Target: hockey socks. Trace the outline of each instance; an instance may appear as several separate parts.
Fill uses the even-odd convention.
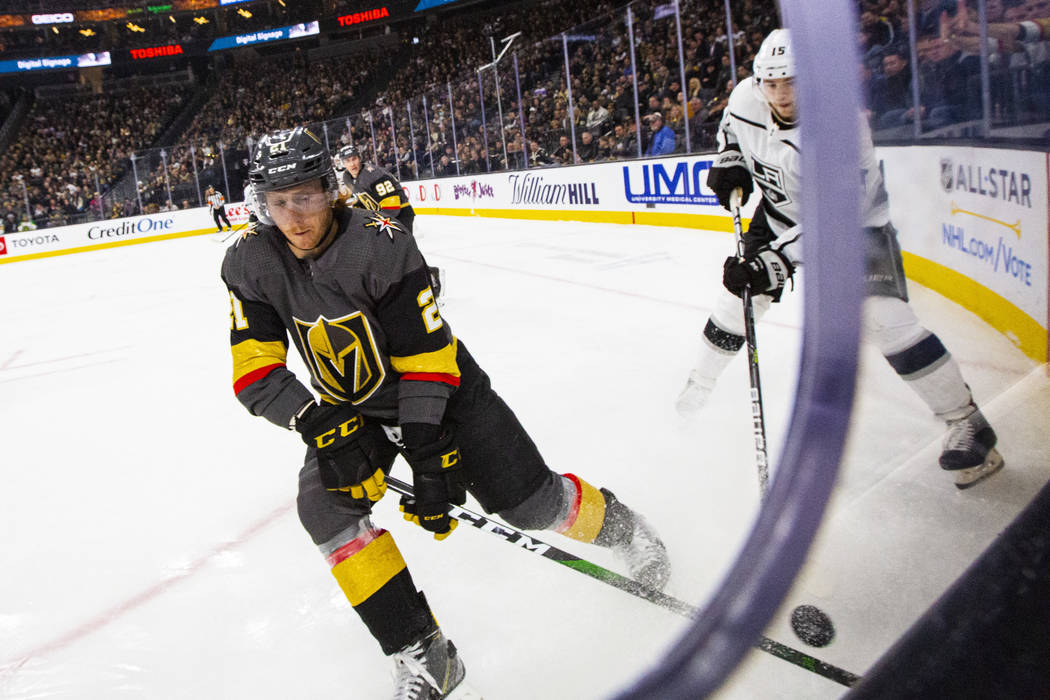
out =
[[[667,584],[671,572],[669,559],[662,541],[645,519],[620,502],[612,492],[603,488],[599,490],[573,474],[566,474],[562,476],[572,487],[569,512],[554,530],[571,538],[610,549],[626,562],[632,578],[645,586],[659,590]]]
[[[433,624],[433,617],[422,595],[417,592],[405,562],[390,532],[368,528],[331,550],[327,557],[333,574],[348,600],[379,643],[385,654],[393,654],[414,641]]]

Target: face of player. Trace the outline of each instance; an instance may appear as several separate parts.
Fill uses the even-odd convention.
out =
[[[334,224],[330,196],[323,188],[320,178],[285,189],[265,193],[267,209],[271,217],[286,239],[294,255],[301,259],[319,256],[331,241],[330,234]]]
[[[768,103],[780,119],[792,123],[796,118],[796,99],[794,85],[794,78],[764,79],[761,84],[764,95]]]
[[[352,155],[343,162],[353,178],[357,178],[357,177],[361,170],[362,163],[360,157],[356,155]]]

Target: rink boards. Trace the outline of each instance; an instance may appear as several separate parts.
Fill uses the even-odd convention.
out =
[[[908,146],[877,149],[889,191],[892,219],[899,232],[908,276],[976,313],[1032,358],[1045,363],[1048,358],[1048,199],[1050,154],[1034,151],[948,146]],[[536,169],[404,182],[404,190],[419,214],[654,225],[732,231],[731,219],[705,184],[713,157],[702,155]],[[0,264],[78,252],[217,232],[206,207],[108,221],[0,235]],[[226,208],[235,227],[247,221],[247,209],[236,202]],[[749,217],[756,203],[754,196],[743,213]]]

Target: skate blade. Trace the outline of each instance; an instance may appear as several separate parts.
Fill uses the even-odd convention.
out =
[[[1004,461],[999,452],[992,447],[989,451],[983,463],[976,467],[960,470],[956,474],[956,480],[955,484],[958,489],[966,489],[975,485],[984,479],[994,474],[1004,466]]]
[[[483,700],[482,695],[470,687],[465,682],[461,682],[457,687],[452,690],[449,694],[445,696],[445,700]]]

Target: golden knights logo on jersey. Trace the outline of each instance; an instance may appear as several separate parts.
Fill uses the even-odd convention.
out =
[[[791,199],[787,192],[785,179],[781,169],[760,160],[752,154],[753,168],[753,178],[761,187],[766,198],[776,206],[782,206],[791,203]]]
[[[343,317],[330,320],[321,315],[312,323],[293,318],[295,326],[306,361],[314,378],[327,393],[338,400],[357,404],[367,399],[382,384],[385,374],[368,321],[360,311]]]

